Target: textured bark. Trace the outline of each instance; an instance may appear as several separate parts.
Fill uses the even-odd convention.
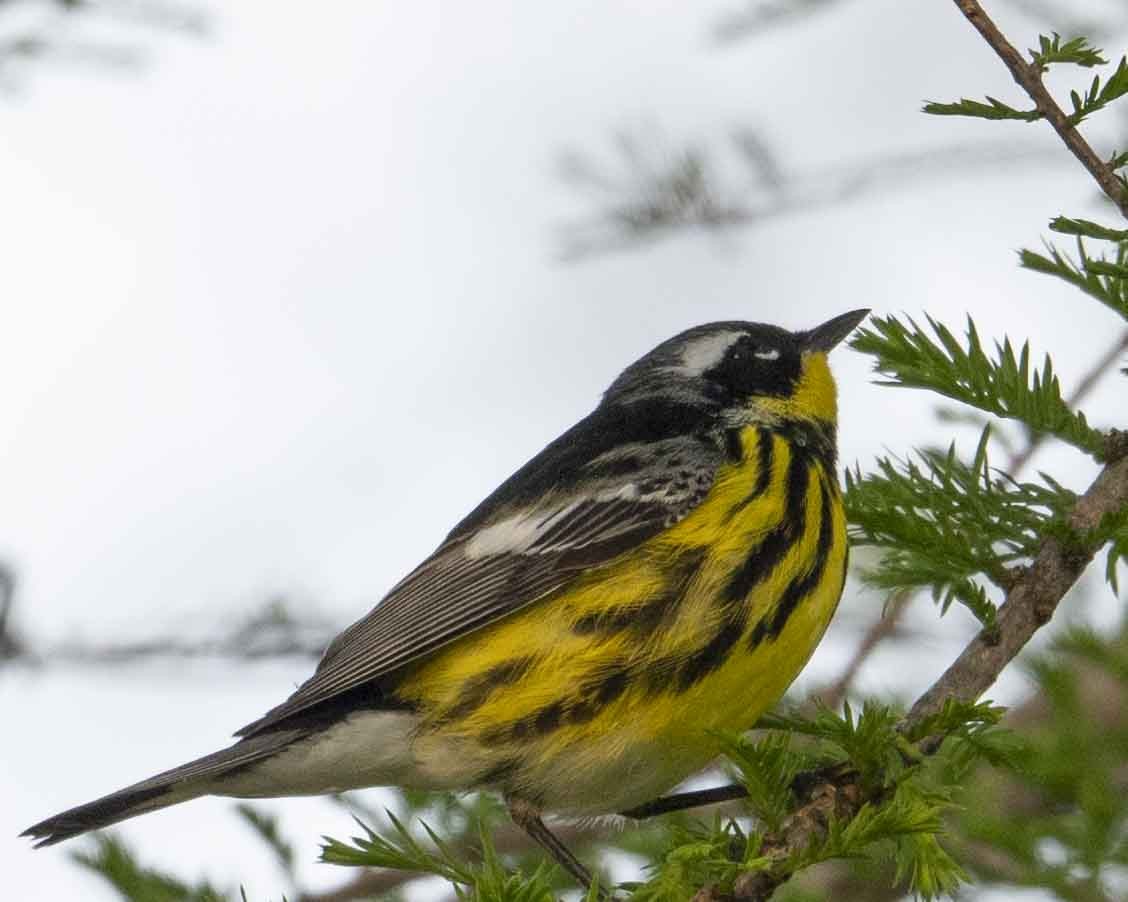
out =
[[[975,700],[992,685],[1004,668],[1048,620],[1104,542],[1086,535],[1108,515],[1128,508],[1128,457],[1123,456],[1108,463],[1074,506],[1067,521],[1076,534],[1075,541],[1067,544],[1057,537],[1047,537],[1032,565],[1014,581],[998,614],[996,630],[989,636],[977,635],[938,680],[916,702],[905,719],[908,727],[939,711],[947,699]],[[785,863],[791,854],[825,838],[829,817],[845,822],[855,816],[867,800],[855,777],[848,774],[816,782],[804,795],[804,800],[778,831],[765,837],[762,855],[779,863],[780,867],[740,876],[729,899],[739,902],[765,902],[791,875]],[[934,751],[939,745],[938,739],[925,750]],[[704,897],[721,902],[724,896]],[[1115,447],[1117,436],[1113,436],[1110,447]]]
[[[994,635],[976,637],[945,672],[914,704],[907,717],[908,724],[915,724],[939,710],[946,699],[974,700],[991,686],[1001,671],[1051,617],[1064,596],[1077,580],[1098,550],[1098,543],[1084,540],[1084,535],[1098,526],[1103,517],[1128,508],[1128,457],[1107,465],[1076,504],[1069,517],[1069,524],[1079,537],[1078,542],[1067,544],[1054,537],[1047,538],[1033,563],[1014,583],[998,613],[998,628]]]

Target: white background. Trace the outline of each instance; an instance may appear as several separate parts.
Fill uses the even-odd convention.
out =
[[[724,48],[710,43],[709,28],[729,4],[340,2],[325,8],[245,1],[213,10],[214,33],[204,42],[142,35],[154,64],[138,76],[41,64],[21,77],[23,92],[0,100],[0,555],[18,569],[17,627],[34,644],[215,633],[275,593],[306,603],[341,625],[360,615],[508,473],[587,411],[620,368],[675,331],[706,320],[740,318],[805,328],[850,308],[937,315],[958,330],[970,310],[986,336],[1030,337],[1037,352],[1052,349],[1067,391],[1120,328],[1113,315],[1049,279],[1017,270],[1015,248],[1038,245],[1053,214],[1101,216],[1092,184],[1072,160],[919,177],[852,202],[717,235],[687,234],[634,251],[565,264],[554,228],[594,209],[556,178],[554,163],[566,147],[609,154],[609,135],[622,127],[662,132],[671,146],[749,125],[764,129],[793,173],[862,160],[876,153],[1012,138],[1017,150],[1055,149],[1044,126],[990,125],[919,115],[921,101],[987,93],[1019,102],[1004,70],[949,3],[850,2],[805,24]],[[173,662],[102,669],[13,667],[0,674],[0,864],[11,899],[113,899],[67,859],[68,845],[34,853],[15,834],[35,820],[225,744],[231,730],[264,712],[310,672],[311,661],[257,665]],[[199,800],[119,827],[144,861],[231,887],[243,882],[252,900],[279,899],[287,884],[223,800]],[[834,360],[841,387],[843,463],[940,439],[928,396],[873,387],[864,358],[842,350]],[[938,674],[974,626],[960,610],[939,621],[924,602],[911,657],[878,656],[864,686],[910,698]],[[297,847],[306,885],[328,887],[349,875],[314,862],[321,834],[349,835],[348,815],[318,799],[271,803]],[[830,675],[881,599],[851,590],[839,621],[803,680]],[[1097,425],[1123,424],[1123,381],[1109,377],[1085,407]],[[1073,488],[1085,487],[1094,470],[1067,450],[1036,460]],[[1118,607],[1106,588],[1093,587],[1092,617],[1111,623]],[[1023,47],[1033,42],[1037,24],[1014,14],[999,16]],[[1022,676],[1011,676],[994,697],[1018,698]]]

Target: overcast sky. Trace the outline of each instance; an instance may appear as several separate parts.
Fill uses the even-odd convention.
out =
[[[956,328],[972,310],[985,336],[1030,337],[1037,351],[1052,349],[1067,390],[1118,329],[1114,316],[1050,280],[1017,270],[1015,248],[1039,243],[1053,214],[1098,215],[1091,183],[1070,159],[943,175],[725,235],[686,234],[640,250],[562,263],[554,228],[593,210],[556,178],[555,161],[567,147],[605,153],[617,128],[718,142],[737,126],[764,129],[790,171],[805,172],[891,152],[1013,138],[1016,155],[1055,147],[1043,129],[923,117],[920,101],[986,93],[1016,98],[1005,71],[948,3],[852,2],[800,26],[720,49],[708,34],[729,3],[334,3],[332,13],[260,2],[224,3],[206,40],[140,37],[153,59],[140,75],[41,65],[22,74],[23,91],[0,99],[0,297],[4,337],[0,360],[0,556],[18,570],[17,627],[36,643],[214,632],[274,594],[298,599],[341,625],[361,615],[496,483],[591,408],[620,368],[672,333],[709,319],[755,319],[803,329],[855,307],[940,317]],[[5,731],[0,766],[7,779],[0,814],[0,860],[13,898],[113,898],[66,860],[67,846],[33,854],[13,834],[42,817],[223,745],[232,731],[281,699],[311,668],[296,661],[263,665],[138,665],[112,671],[11,669],[0,675]],[[221,800],[201,800],[120,827],[146,861],[231,886],[243,881],[251,899],[279,899],[286,884]],[[844,463],[940,439],[928,397],[874,387],[860,355],[838,351]],[[909,665],[874,664],[866,685],[910,696],[936,676],[974,625],[956,610],[941,623],[929,611]],[[348,817],[320,800],[277,803],[310,885],[329,886],[345,875],[313,862],[321,833],[349,834]],[[880,598],[850,593],[839,624],[803,679],[829,674]],[[1108,379],[1085,408],[1097,425],[1123,421],[1122,385]],[[1094,471],[1069,451],[1038,459],[1073,488],[1084,488]],[[1097,587],[1092,608],[1099,623],[1115,618],[1116,600]],[[1024,47],[1036,33],[1029,19],[1000,16]]]

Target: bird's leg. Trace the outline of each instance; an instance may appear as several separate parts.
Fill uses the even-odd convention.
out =
[[[664,796],[622,812],[622,816],[637,820],[641,820],[663,814],[746,797],[748,793],[744,786],[736,784],[722,786]]]
[[[591,873],[555,835],[550,831],[541,818],[539,809],[524,800],[510,798],[506,800],[509,813],[513,821],[550,854],[554,860],[570,874],[586,891],[590,888],[592,880]]]
[[[747,797],[748,790],[740,784],[731,784],[722,786],[664,796],[622,812],[622,816],[638,821],[663,814]],[[847,777],[853,772],[850,764],[833,764],[811,771],[798,773],[792,783],[792,790],[800,795],[808,791],[821,781],[832,781]]]

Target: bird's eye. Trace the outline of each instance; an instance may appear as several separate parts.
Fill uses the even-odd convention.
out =
[[[702,370],[701,375],[707,384],[707,391],[725,403],[735,403],[752,397],[785,396],[791,391],[799,375],[800,355],[789,343],[786,336],[778,337],[767,330],[767,335],[752,334],[744,335],[730,344],[721,360]]]

